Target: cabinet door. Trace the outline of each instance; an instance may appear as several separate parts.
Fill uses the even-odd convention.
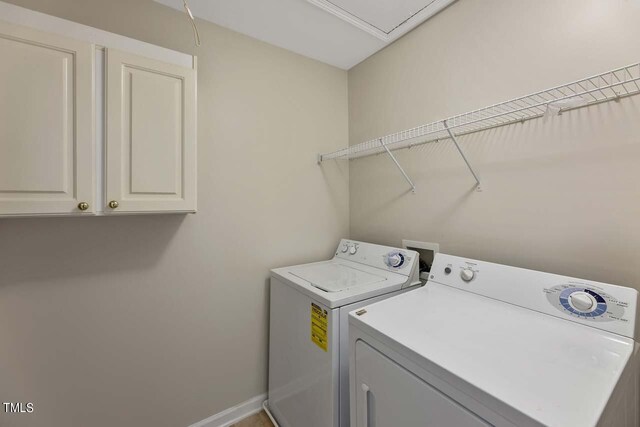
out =
[[[196,93],[195,70],[153,60],[110,49],[107,52],[107,105],[106,188],[105,213],[129,212],[196,211]],[[117,202],[117,207],[109,207],[111,201]]]
[[[0,22],[0,215],[22,215],[94,213],[95,173],[93,119],[94,106],[93,99],[93,46],[89,43],[72,40],[20,26]],[[88,205],[87,210],[80,210],[78,206],[82,201]]]

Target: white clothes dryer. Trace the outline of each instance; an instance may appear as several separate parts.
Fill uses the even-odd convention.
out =
[[[413,292],[350,312],[352,427],[478,427],[482,426],[527,427],[638,427],[638,371],[637,314],[638,292],[629,288],[446,255],[437,254],[427,285]]]

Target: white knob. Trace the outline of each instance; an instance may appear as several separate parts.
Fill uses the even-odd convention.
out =
[[[342,253],[346,253],[349,249],[349,245],[345,243],[342,248]]]
[[[356,254],[357,250],[357,247],[354,245],[350,247],[349,252],[352,255]]]
[[[589,312],[594,307],[595,301],[591,296],[584,292],[573,292],[570,296],[571,303],[575,309],[585,312]]]
[[[399,254],[394,254],[389,256],[388,255],[387,262],[390,267],[397,267],[402,263],[402,259]]]
[[[474,278],[475,274],[473,270],[469,269],[464,269],[462,270],[461,271],[461,277],[465,282],[469,282]]]

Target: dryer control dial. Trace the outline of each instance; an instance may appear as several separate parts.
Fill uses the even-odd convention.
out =
[[[582,291],[578,291],[570,294],[569,297],[570,304],[577,310],[581,312],[591,312],[597,305],[595,298],[587,293]]]
[[[357,253],[358,247],[355,243],[354,245],[350,247],[349,252],[351,255],[355,255]]]
[[[345,245],[344,243],[341,251],[343,252],[341,253],[346,253],[349,249],[349,245],[345,243]]]

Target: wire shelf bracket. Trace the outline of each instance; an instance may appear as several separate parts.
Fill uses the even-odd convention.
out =
[[[480,179],[458,142],[457,138],[464,135],[539,118],[560,115],[564,112],[591,105],[620,100],[640,93],[640,62],[562,85],[465,113],[371,140],[329,153],[318,155],[318,163],[333,159],[354,159],[387,152],[415,192],[415,186],[392,153],[393,151],[451,138],[480,188]]]
[[[473,176],[477,184],[476,189],[478,191],[482,191],[481,183],[478,175],[475,171],[458,142],[456,135],[453,133],[448,125],[447,120],[443,120],[443,125],[447,131],[454,144],[467,166],[469,170]]]
[[[379,141],[381,146],[382,146],[395,164],[411,187],[412,194],[416,192],[416,188],[413,182],[409,177],[397,160],[395,156],[393,154],[388,148],[385,144],[381,138]]]

